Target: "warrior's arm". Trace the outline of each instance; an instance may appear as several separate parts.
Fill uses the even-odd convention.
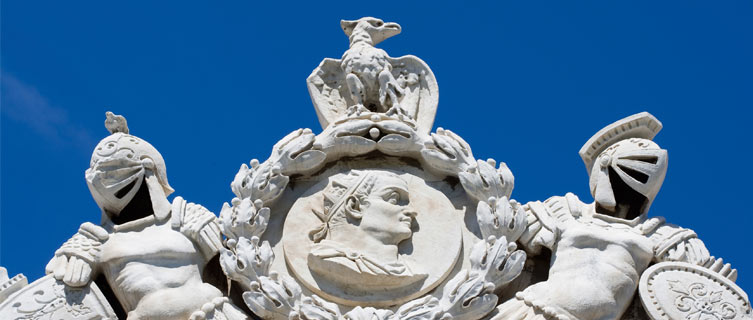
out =
[[[89,222],[87,222],[81,225],[77,233],[68,240],[56,251],[54,256],[47,265],[45,270],[47,274],[52,274],[57,280],[61,280],[66,284],[73,287],[78,287],[86,285],[92,280],[92,276],[97,273],[97,266],[100,260],[101,245],[108,240],[109,235],[105,229]]]
[[[660,218],[659,226],[649,235],[654,244],[654,261],[659,262],[671,261],[686,262],[708,268],[734,281],[737,275],[736,270],[731,268],[730,264],[724,264],[721,258],[717,259],[710,255],[708,250],[705,245],[697,236],[693,230],[666,223]]]
[[[173,202],[172,207],[172,211],[171,224],[174,229],[178,230],[194,242],[203,256],[207,261],[214,257],[219,251],[219,249],[222,245],[222,240],[219,227],[216,216],[212,212],[200,205],[193,203],[187,202],[180,197],[176,197]]]

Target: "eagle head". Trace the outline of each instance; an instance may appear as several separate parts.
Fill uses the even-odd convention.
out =
[[[364,17],[357,20],[341,20],[341,26],[346,35],[351,39],[351,44],[359,40],[371,40],[371,45],[376,45],[384,40],[400,33],[401,32],[401,28],[399,24],[391,22],[386,23],[380,19],[372,17]]]

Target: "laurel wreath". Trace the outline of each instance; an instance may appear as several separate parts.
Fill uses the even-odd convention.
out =
[[[430,135],[421,135],[409,123],[378,113],[366,113],[333,123],[317,136],[309,129],[299,129],[288,135],[275,145],[269,159],[260,164],[255,158],[249,165],[243,164],[230,186],[236,197],[230,202],[223,205],[219,219],[221,229],[226,239],[226,248],[221,248],[220,263],[226,275],[244,288],[243,301],[256,315],[264,319],[351,319],[355,320],[450,319],[479,319],[491,312],[497,305],[497,296],[494,292],[516,278],[520,273],[526,258],[525,252],[517,249],[515,243],[526,228],[526,216],[521,206],[509,197],[513,187],[513,175],[503,162],[497,169],[495,160],[475,160],[468,143],[451,131],[440,128]],[[270,216],[270,208],[285,190],[292,175],[312,175],[327,164],[345,157],[364,155],[375,151],[392,156],[408,157],[418,160],[425,170],[438,174],[457,177],[466,192],[478,204],[476,213],[482,239],[473,245],[469,258],[471,267],[460,271],[446,283],[441,299],[429,294],[401,305],[394,311],[369,307],[356,307],[343,315],[337,305],[315,295],[306,296],[296,281],[289,276],[269,270],[275,257],[269,242],[260,240],[267,227]]]

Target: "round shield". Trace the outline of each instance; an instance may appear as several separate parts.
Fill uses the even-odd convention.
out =
[[[687,263],[677,262],[663,262],[648,268],[641,277],[639,284],[639,292],[642,304],[652,320],[680,320],[684,319],[703,320],[722,320],[751,319],[751,307],[746,294],[733,282],[708,269]]]

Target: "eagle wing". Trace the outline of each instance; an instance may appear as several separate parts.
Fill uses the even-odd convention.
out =
[[[332,122],[340,118],[345,115],[348,107],[354,105],[355,103],[350,96],[345,79],[345,75],[341,68],[341,59],[325,58],[307,79],[307,86],[319,120],[323,130]]]
[[[439,95],[438,88],[438,84],[433,73],[426,63],[416,56],[411,55],[407,55],[396,58],[390,58],[393,76],[404,89],[404,93],[400,100],[401,107],[416,121],[419,132],[428,134],[432,127],[436,113]]]

